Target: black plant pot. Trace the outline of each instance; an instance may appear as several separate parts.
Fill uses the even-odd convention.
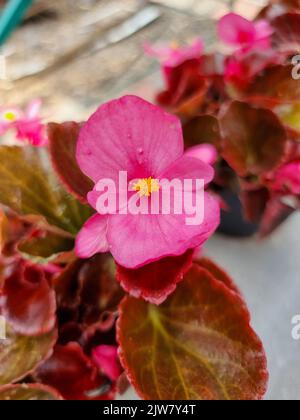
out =
[[[259,225],[247,222],[243,214],[243,208],[240,200],[237,194],[228,189],[223,189],[219,194],[227,205],[228,209],[227,211],[221,210],[221,222],[217,232],[229,236],[243,238],[250,237],[257,233],[259,229]]]

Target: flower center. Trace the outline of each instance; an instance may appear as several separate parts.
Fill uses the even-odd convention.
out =
[[[170,43],[170,47],[173,51],[177,51],[180,47],[180,45],[175,41],[174,41]]]
[[[151,177],[147,178],[139,179],[133,186],[133,190],[139,192],[140,197],[145,196],[149,197],[154,192],[158,192],[160,187],[159,186],[159,182],[158,180]]]
[[[16,120],[16,116],[14,112],[12,111],[8,111],[6,112],[5,112],[3,116],[4,120],[11,122]]]

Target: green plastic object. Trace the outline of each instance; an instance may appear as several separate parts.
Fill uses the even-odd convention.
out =
[[[33,2],[33,0],[10,0],[0,15],[0,46],[2,46],[15,29],[18,26],[26,12]]]

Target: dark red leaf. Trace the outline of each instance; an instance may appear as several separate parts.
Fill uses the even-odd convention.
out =
[[[234,101],[226,108],[221,120],[221,129],[223,140],[222,154],[224,158],[233,169],[242,177],[250,175],[258,175],[264,172],[270,171],[280,164],[284,155],[287,136],[285,129],[276,115],[270,110],[261,108],[257,108],[242,102]]]
[[[56,322],[56,318],[55,314],[56,310],[55,294],[49,284],[45,273],[41,267],[28,264],[24,262],[19,262],[13,267],[12,271],[5,280],[3,290],[3,304],[2,311],[8,322],[16,332],[23,335],[32,336],[45,334],[51,331],[54,327]]]
[[[264,214],[261,222],[260,233],[260,237],[266,237],[270,235],[285,221],[294,213],[295,209],[280,201],[280,197],[273,197],[268,203]]]
[[[48,124],[48,132],[50,152],[54,166],[61,180],[67,188],[69,192],[74,194],[81,202],[86,203],[86,197],[88,192],[92,190],[93,186],[92,181],[83,174],[79,168],[76,159],[76,150],[77,140],[80,129],[80,124],[73,122],[67,122],[60,124],[52,123]]]
[[[59,313],[66,311],[76,312],[76,321],[91,324],[101,322],[101,316],[108,311],[115,311],[124,294],[120,286],[115,278],[115,263],[110,255],[99,254],[88,260],[77,260],[69,265],[55,281],[55,286]]]
[[[294,53],[299,53],[300,49],[300,14],[296,13],[287,13],[279,16],[275,18],[272,22],[272,26],[274,29],[274,33],[273,37],[276,47],[279,47],[286,54],[296,52]]]
[[[104,380],[99,374],[96,366],[83,352],[81,347],[76,343],[70,343],[65,346],[56,346],[52,357],[40,366],[35,373],[37,380],[58,390],[61,395],[66,399],[71,400],[108,399],[113,398],[113,393],[111,393],[111,387],[106,387]]]
[[[241,201],[243,205],[244,211],[247,221],[254,223],[259,223],[261,220],[267,205],[270,196],[269,191],[265,187],[249,191],[241,191]]]
[[[191,266],[192,263],[193,251],[187,251],[185,254],[179,257],[168,257],[134,270],[125,268],[120,266],[117,267],[117,278],[125,290],[133,296],[137,298],[142,298],[154,304],[159,305],[175,290],[178,283],[182,280],[184,275]]]
[[[259,106],[274,107],[279,104],[293,104],[299,102],[300,92],[300,85],[299,80],[295,80],[292,76],[294,69],[294,65],[278,65],[266,69],[263,73],[258,75],[249,86],[245,92],[245,98],[249,101]]]
[[[158,307],[131,297],[126,297],[120,306],[120,317],[118,323],[118,336],[121,360],[131,383],[142,398],[156,400],[188,400],[192,399],[215,400],[260,400],[266,392],[268,377],[265,354],[260,340],[250,326],[250,317],[244,303],[239,295],[229,289],[227,285],[213,277],[206,269],[194,265],[176,291],[168,300]]]
[[[223,283],[231,290],[239,295],[241,295],[240,291],[228,274],[221,268],[211,260],[203,257],[204,258],[194,261],[194,264],[198,265],[202,268],[208,271],[214,278]]]
[[[158,103],[169,108],[180,115],[187,116],[194,115],[204,101],[208,86],[206,79],[200,74],[199,60],[189,60],[172,70],[168,75],[168,83],[167,90],[158,95]]]
[[[208,115],[202,115],[191,119],[188,123],[184,125],[184,138],[186,147],[191,147],[203,143],[207,143],[212,144],[218,148],[219,148],[221,138],[220,133],[220,129],[218,120],[214,116]]]

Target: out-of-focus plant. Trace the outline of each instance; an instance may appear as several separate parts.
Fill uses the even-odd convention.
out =
[[[299,209],[300,199],[299,191],[300,127],[300,82],[295,76],[295,56],[299,54],[300,38],[300,4],[298,0],[272,1],[253,22],[233,13],[222,17],[216,27],[221,42],[225,47],[214,53],[206,54],[203,48],[175,66],[170,66],[168,60],[163,63],[162,68],[167,89],[157,95],[157,102],[181,118],[184,128],[184,135],[186,148],[208,142],[218,150],[219,157],[215,165],[216,172],[213,189],[220,195],[227,215],[233,210],[231,206],[240,202],[243,207],[244,219],[253,224],[262,236],[269,235],[294,212]],[[231,199],[238,195],[240,201]],[[179,46],[176,57],[180,56]],[[182,57],[185,57],[186,46]]]

